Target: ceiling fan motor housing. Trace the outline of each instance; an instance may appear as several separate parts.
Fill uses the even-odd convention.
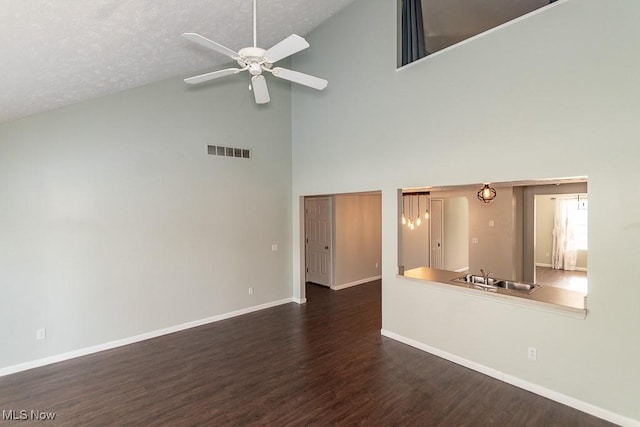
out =
[[[264,56],[266,51],[264,49],[256,47],[248,47],[240,50],[237,54],[241,57],[237,61],[241,67],[249,67],[249,71],[251,75],[260,75],[262,72],[262,64],[267,61]]]

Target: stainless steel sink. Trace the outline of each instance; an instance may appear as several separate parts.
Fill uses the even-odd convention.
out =
[[[533,293],[540,286],[538,285],[517,282],[506,280],[503,280],[496,282],[496,286],[500,288],[518,291],[521,292]]]
[[[472,286],[486,290],[495,291],[500,289],[509,290],[530,294],[536,291],[539,287],[539,285],[518,282],[500,279],[478,275],[467,274],[453,279],[453,281],[468,284]]]
[[[501,280],[490,277],[486,278],[482,276],[478,275],[466,274],[468,275],[463,276],[453,279],[454,281],[472,284],[477,285],[482,285],[495,287],[497,282]]]

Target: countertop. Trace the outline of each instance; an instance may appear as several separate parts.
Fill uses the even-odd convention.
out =
[[[500,298],[518,301],[552,309],[556,309],[579,315],[582,317],[586,316],[587,311],[586,302],[586,294],[555,287],[541,285],[533,294],[528,294],[512,290],[500,289],[496,291],[485,291],[463,283],[451,281],[454,279],[461,276],[462,273],[425,267],[420,267],[403,272],[405,276],[398,276],[417,280],[442,284],[475,292],[479,292]]]

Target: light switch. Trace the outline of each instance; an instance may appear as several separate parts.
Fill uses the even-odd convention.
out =
[[[278,244],[272,244],[271,248],[273,252],[274,251],[278,251]]]
[[[494,227],[495,225],[495,224],[494,220],[490,220],[489,223],[489,227]]]

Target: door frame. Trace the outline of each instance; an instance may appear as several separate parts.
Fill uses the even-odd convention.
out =
[[[307,216],[308,212],[307,203],[308,200],[320,200],[325,199],[328,201],[329,215],[329,223],[330,243],[328,248],[329,252],[328,260],[329,264],[329,282],[326,286],[331,287],[335,284],[335,229],[334,206],[333,196],[328,195],[326,196],[322,196],[306,196],[302,198],[303,205],[302,208],[303,215],[302,226],[303,233],[302,238],[302,245],[304,249],[304,254],[302,258],[303,263],[302,276],[304,285],[308,282],[307,274],[309,266],[309,252],[307,249],[308,240],[307,233]],[[325,286],[324,284],[319,285]]]
[[[432,202],[435,201],[439,202],[441,207],[439,214],[435,216],[440,218],[440,223],[436,225],[438,225],[440,229],[440,257],[442,265],[436,268],[444,268],[445,262],[444,255],[445,257],[445,252],[444,248],[445,244],[444,227],[444,198],[429,198],[429,210],[430,214],[429,221],[429,266],[433,267],[432,263],[434,258],[433,253],[434,249],[432,245],[433,233],[433,219],[434,215],[433,214],[434,210],[433,209]]]

